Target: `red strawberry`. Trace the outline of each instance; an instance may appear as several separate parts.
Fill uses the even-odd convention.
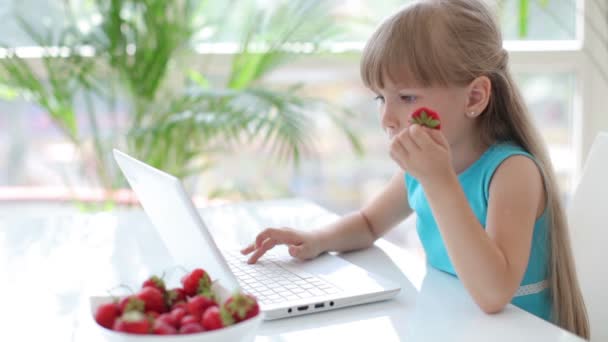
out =
[[[428,127],[434,129],[441,129],[440,118],[436,112],[424,107],[418,109],[411,115],[410,120],[410,124],[417,124]]]
[[[211,287],[211,280],[208,274],[202,269],[199,268],[194,270],[190,273],[181,278],[181,282],[183,285],[184,292],[189,296],[193,296],[197,294],[209,291]]]
[[[166,292],[166,287],[164,281],[160,278],[154,275],[153,275],[142,284],[142,288],[148,287],[152,287],[158,289],[161,293],[165,294]]]
[[[150,330],[150,323],[148,319],[140,312],[134,311],[130,311],[123,314],[120,318],[116,320],[113,326],[113,330],[121,332],[136,334],[147,334]]]
[[[178,325],[178,321],[176,321],[174,316],[173,316],[169,313],[165,313],[160,315],[155,319],[155,322],[158,321],[162,322],[169,325],[173,327],[177,327]]]
[[[197,295],[197,296],[190,298],[187,305],[189,313],[194,316],[200,319],[207,308],[217,304],[213,299],[207,296],[203,295]]]
[[[199,319],[198,319],[194,316],[190,315],[187,315],[183,316],[180,322],[180,326],[184,326],[189,324],[192,323],[199,323]]]
[[[219,308],[216,306],[212,306],[205,311],[202,318],[201,323],[205,330],[213,330],[220,329],[227,326],[234,324],[235,322],[231,314],[227,311],[225,307]]]
[[[190,323],[185,325],[184,325],[179,329],[179,333],[182,334],[190,334],[194,333],[203,332],[204,330],[204,328],[198,323]]]
[[[185,291],[181,288],[176,288],[169,290],[166,294],[167,303],[171,308],[176,303],[184,301],[185,303],[186,299],[186,295]]]
[[[159,313],[163,313],[167,311],[167,309],[162,292],[157,289],[153,287],[143,287],[140,291],[136,296],[145,303],[145,311],[155,311]]]
[[[102,326],[106,328],[111,329],[116,319],[121,313],[119,305],[116,303],[108,303],[102,305],[97,308],[95,315],[95,321]]]
[[[182,318],[187,315],[187,311],[183,308],[174,308],[169,314],[171,317],[171,319],[174,323],[175,321],[175,327],[179,327],[181,324]]]
[[[177,334],[177,329],[173,326],[162,321],[158,320],[157,319],[154,323],[153,328],[153,333],[159,335],[170,335]]]
[[[172,305],[171,310],[178,309],[176,308],[181,308],[187,311],[187,303],[184,301],[179,301],[181,302],[177,302]]]
[[[145,303],[134,295],[130,295],[132,296],[124,297],[119,303],[120,311],[123,313],[130,311],[144,312],[145,307]]]
[[[255,316],[259,313],[259,306],[257,302],[256,298],[248,294],[239,293],[237,292],[224,303],[224,306],[229,313],[230,313],[236,322],[246,320]]]
[[[158,318],[160,314],[158,312],[154,311],[147,311],[145,312],[146,316],[147,316],[153,319],[154,319]]]

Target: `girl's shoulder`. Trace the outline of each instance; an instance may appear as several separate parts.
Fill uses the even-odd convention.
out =
[[[513,142],[499,142],[490,146],[488,149],[480,159],[485,169],[489,168],[491,169],[495,169],[507,159],[514,156],[524,156],[528,158],[537,163],[537,161],[535,157],[521,146]]]
[[[481,181],[486,198],[489,193],[489,189],[494,177],[499,169],[504,164],[507,169],[503,170],[502,174],[506,175],[510,178],[515,178],[515,182],[519,182],[523,179],[531,179],[540,174],[542,182],[542,171],[540,165],[535,157],[521,146],[513,142],[501,142],[491,146],[487,151],[483,162],[478,165],[477,171],[475,176]],[[508,163],[504,162],[515,156],[526,157],[518,160],[512,160]]]

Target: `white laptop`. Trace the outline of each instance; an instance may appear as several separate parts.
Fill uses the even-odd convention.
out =
[[[241,289],[256,296],[267,320],[289,317],[389,299],[398,294],[400,286],[367,271],[339,257],[326,253],[313,260],[304,262],[291,258],[285,249],[277,248],[267,252],[256,264],[251,265],[247,264],[247,257],[240,254],[238,249],[220,249],[202,219],[178,178],[154,168],[115,149],[114,156],[119,166],[138,198],[144,210],[157,230],[168,251],[176,263],[187,268],[201,267],[207,270],[215,280],[219,280],[222,285],[230,290]]]

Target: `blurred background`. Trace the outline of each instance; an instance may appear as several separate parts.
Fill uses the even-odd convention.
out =
[[[357,208],[371,198],[397,169],[387,154],[387,138],[381,131],[373,95],[362,86],[357,68],[362,46],[377,24],[408,1],[241,0],[237,1],[91,0],[3,0],[0,9],[0,198],[4,204],[50,202],[77,206],[85,210],[102,210],[134,200],[125,193],[126,184],[111,158],[110,151],[115,146],[184,179],[188,192],[203,202],[210,200],[232,201],[302,196],[341,214]],[[549,147],[565,199],[572,190],[589,145],[598,130],[607,130],[608,5],[602,0],[503,0],[490,2],[500,20],[512,70]]]

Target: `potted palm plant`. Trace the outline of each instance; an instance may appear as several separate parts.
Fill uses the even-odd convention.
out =
[[[31,61],[17,54],[15,49],[5,46],[6,56],[0,60],[0,84],[12,94],[24,98],[44,109],[80,153],[80,160],[95,172],[91,182],[111,192],[125,185],[117,172],[109,153],[112,147],[119,147],[152,165],[181,177],[196,175],[213,166],[214,158],[240,144],[254,145],[278,160],[288,160],[297,164],[304,154],[313,147],[311,127],[314,115],[328,115],[340,128],[357,152],[362,148],[344,116],[352,114],[322,100],[309,98],[301,94],[299,83],[280,90],[267,86],[262,81],[271,71],[301,56],[292,48],[305,41],[311,54],[320,52],[324,42],[340,33],[331,17],[330,2],[317,0],[285,1],[269,9],[253,1],[235,1],[219,2],[192,0],[95,0],[90,2],[86,17],[76,16],[68,2],[65,8],[67,24],[56,23],[61,30],[42,32],[25,19],[20,19],[20,25],[41,49],[40,61]],[[213,50],[214,46],[228,49],[228,55]],[[197,54],[206,47],[211,47],[211,53]],[[86,30],[80,29],[83,21],[89,20]]]

